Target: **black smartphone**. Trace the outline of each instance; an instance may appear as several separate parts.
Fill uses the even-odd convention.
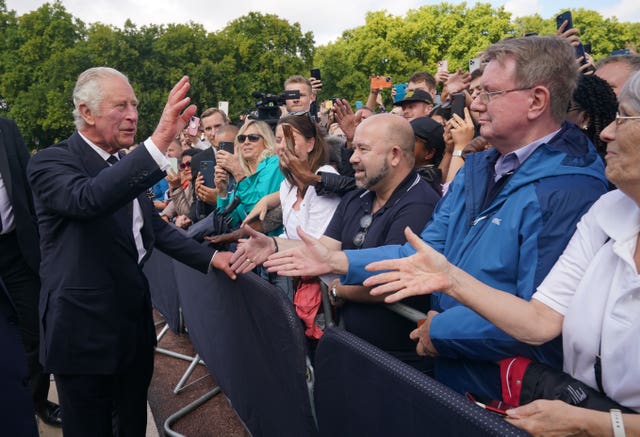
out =
[[[506,403],[502,401],[484,398],[472,393],[466,392],[466,397],[477,405],[489,411],[497,414],[503,416],[507,416],[506,411],[516,407]]]
[[[567,11],[560,14],[556,17],[556,22],[557,28],[560,28],[565,21],[569,22],[564,30],[565,32],[573,27],[572,16],[571,11]],[[582,58],[581,65],[587,64],[586,54],[585,49],[581,41],[575,48],[576,58]]]
[[[220,141],[218,144],[218,150],[220,150],[233,154],[234,152],[234,142],[230,141]]]
[[[213,161],[200,161],[200,173],[203,175],[204,185],[210,188],[214,188],[214,172],[215,166]]]
[[[572,16],[571,11],[565,11],[557,16],[556,19],[556,26],[558,30],[566,20],[567,22],[568,20],[568,24],[564,31],[571,29],[572,27],[573,29]]]
[[[462,118],[465,119],[464,109],[466,105],[466,97],[464,93],[455,93],[451,95],[451,115],[456,114]]]
[[[317,80],[321,80],[320,68],[315,68],[313,69],[311,69],[310,73],[311,77],[315,78]]]

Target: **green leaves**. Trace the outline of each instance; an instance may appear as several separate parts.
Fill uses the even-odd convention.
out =
[[[88,25],[70,15],[59,1],[45,4],[33,11],[18,17],[0,0],[0,115],[15,119],[31,148],[45,147],[70,135],[73,130],[71,93],[78,74],[89,67],[103,65],[114,67],[128,76],[140,101],[138,139],[142,140],[152,133],[172,85],[184,74],[190,75],[192,87],[190,95],[201,111],[222,101],[230,101],[230,116],[237,120],[239,115],[254,110],[255,100],[250,96],[253,91],[276,93],[282,92],[284,80],[292,74],[309,75],[310,68],[321,67],[324,87],[319,98],[343,97],[352,101],[367,99],[370,75],[389,75],[397,83],[404,82],[416,71],[435,72],[437,60],[448,59],[450,71],[467,67],[469,60],[490,44],[504,37],[522,36],[526,32],[555,35],[555,16],[544,20],[539,14],[515,19],[501,7],[493,7],[488,2],[473,5],[441,3],[408,11],[405,16],[395,16],[383,11],[367,12],[365,25],[345,31],[332,43],[316,48],[311,32],[303,32],[299,23],[291,23],[275,15],[253,12],[229,22],[225,28],[215,33],[208,32],[198,23],[144,26],[139,28],[128,20],[122,29],[98,23]],[[591,43],[596,61],[630,42],[640,45],[640,24],[608,19],[593,11],[577,9],[572,11],[574,24],[579,29],[582,41]],[[382,95],[389,101],[389,90]]]

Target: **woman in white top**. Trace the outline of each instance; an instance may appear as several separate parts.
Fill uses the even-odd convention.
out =
[[[299,239],[296,229],[299,225],[304,231],[317,238],[323,235],[340,201],[340,197],[332,195],[326,196],[318,196],[314,187],[297,179],[286,166],[293,154],[297,160],[306,162],[312,172],[338,173],[335,169],[327,164],[329,155],[327,146],[317,124],[311,118],[308,111],[298,113],[292,113],[279,119],[276,129],[276,148],[280,161],[280,169],[286,179],[281,183],[279,192],[263,197],[255,206],[245,220],[245,224],[258,217],[263,218],[268,210],[281,204],[282,210],[284,232],[279,238],[269,237],[246,226],[251,236],[249,239],[240,239],[236,253],[243,253],[250,261],[237,273],[245,273],[266,261],[267,257],[280,249],[288,247],[286,239]],[[293,150],[289,149],[284,133],[286,126],[291,128],[294,141]]]
[[[471,308],[511,336],[530,344],[542,344],[562,334],[563,340],[564,372],[598,390],[594,365],[599,354],[601,362],[601,384],[607,396],[629,409],[640,413],[640,242],[640,71],[630,78],[620,94],[617,118],[602,131],[601,139],[607,143],[606,176],[619,188],[602,196],[582,218],[573,237],[562,255],[529,302],[487,286],[454,266],[408,230],[408,240],[419,252],[405,259],[381,261],[367,266],[371,270],[390,270],[364,281],[367,286],[377,285],[372,294],[395,292],[386,298],[386,302],[394,302],[409,296],[441,291]],[[640,415],[622,414],[617,410],[602,412],[577,407],[558,400],[538,400],[508,411],[508,421],[535,435],[586,435],[619,436],[640,434]]]

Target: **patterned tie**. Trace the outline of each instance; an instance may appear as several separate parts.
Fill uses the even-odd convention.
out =
[[[118,163],[118,158],[117,158],[113,155],[112,155],[106,160],[110,165],[114,165],[117,161]]]

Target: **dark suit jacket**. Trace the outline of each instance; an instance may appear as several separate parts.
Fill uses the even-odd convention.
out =
[[[22,137],[16,125],[12,120],[0,118],[0,173],[4,181],[12,206],[15,219],[16,235],[22,254],[29,266],[37,273],[40,260],[36,215],[33,206],[32,195],[26,177],[26,167],[30,156]]]
[[[35,155],[28,164],[28,177],[31,184],[40,228],[42,260],[40,271],[42,282],[40,313],[43,332],[41,343],[41,360],[46,369],[53,373],[70,374],[114,374],[129,364],[137,347],[151,347],[155,341],[148,284],[137,259],[138,255],[132,233],[128,204],[137,197],[143,213],[144,223],[142,234],[148,255],[154,246],[171,256],[203,272],[207,271],[213,251],[188,238],[162,220],[145,194],[146,189],[165,176],[143,145],[110,167],[76,132],[70,138]]]
[[[195,187],[195,181],[199,173],[200,165],[201,161],[213,161],[215,167],[216,161],[215,154],[212,146],[193,156],[191,161],[192,175],[193,176],[192,181],[193,186]],[[194,222],[200,219],[198,215],[206,217],[214,210],[214,206],[199,201],[196,197],[195,190],[193,192],[194,201],[189,216]],[[201,207],[200,211],[196,210]]]
[[[18,326],[17,314],[4,285],[0,279],[0,352],[0,402],[0,424],[3,435],[20,436],[38,436],[31,395],[28,383],[27,364]]]

